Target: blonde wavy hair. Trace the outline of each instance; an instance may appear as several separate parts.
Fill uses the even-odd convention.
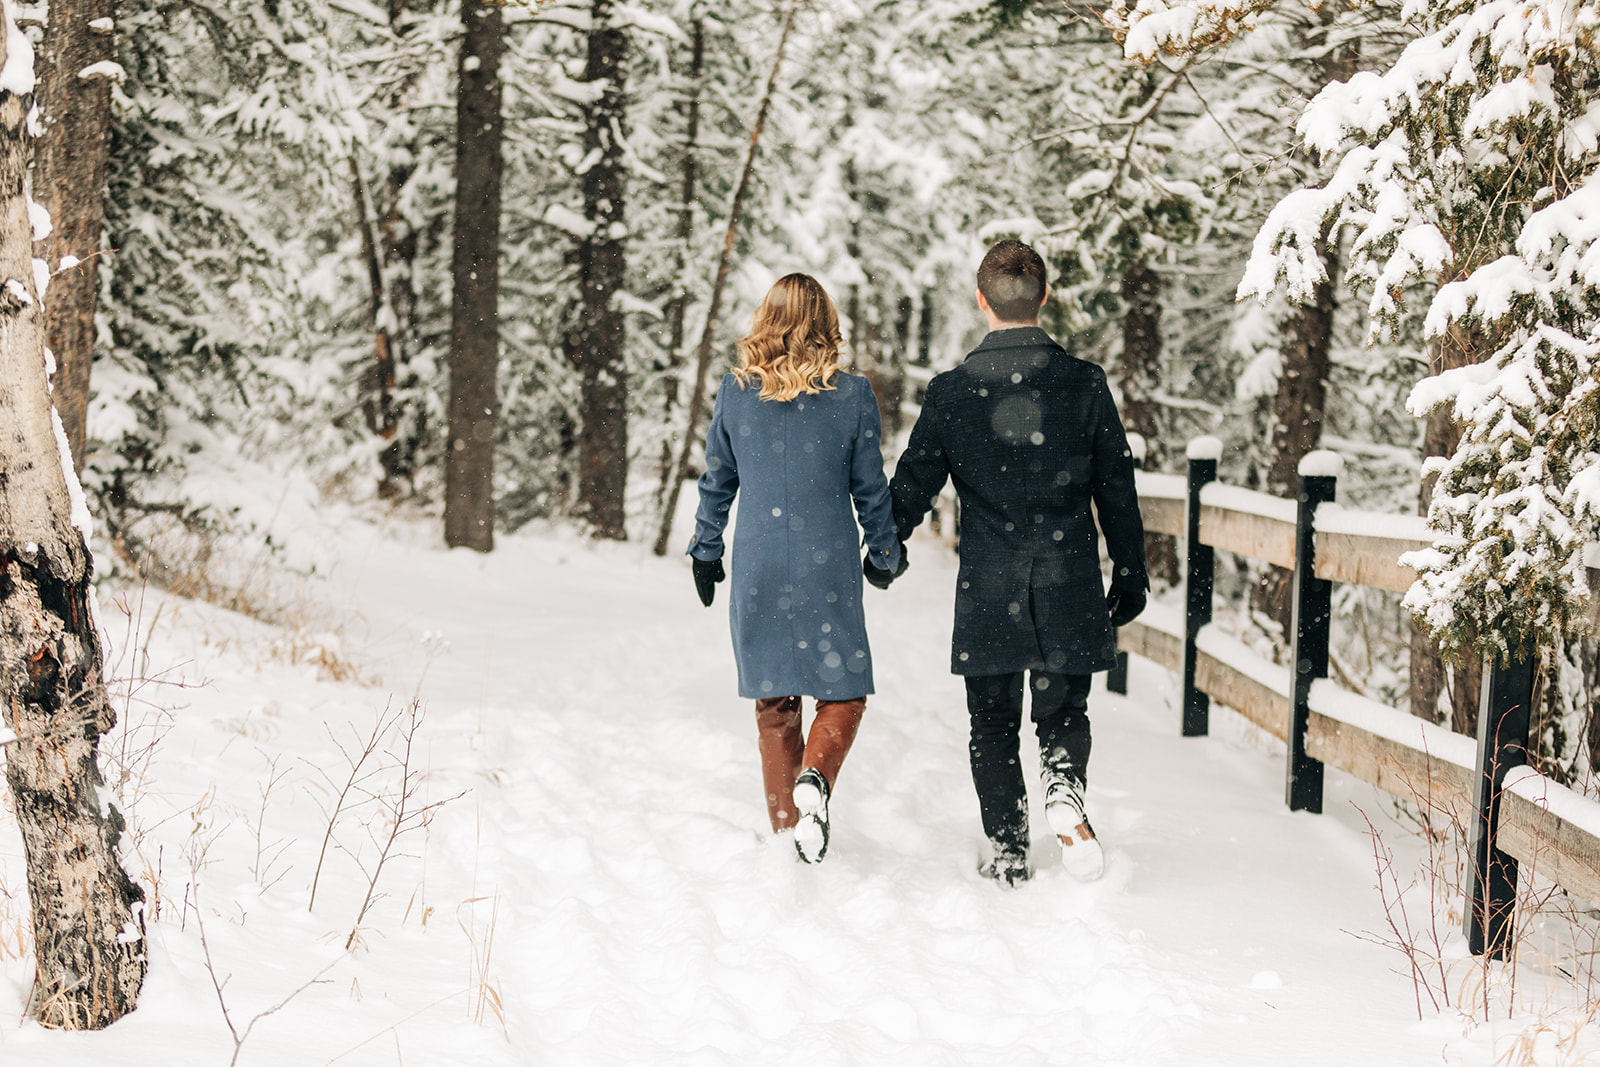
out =
[[[743,389],[753,379],[760,383],[760,400],[788,401],[803,393],[813,395],[836,387],[829,382],[839,369],[838,360],[843,341],[836,309],[822,286],[809,275],[794,273],[779,279],[771,288],[752,317],[748,334],[739,341],[740,364],[733,372]]]

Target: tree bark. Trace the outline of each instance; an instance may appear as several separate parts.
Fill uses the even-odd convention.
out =
[[[44,357],[46,323],[33,279],[31,230],[24,186],[30,143],[26,120],[33,98],[0,89],[0,279],[0,426],[0,572],[0,722],[16,739],[6,745],[5,771],[25,849],[36,973],[31,1012],[45,1026],[68,1029],[101,1029],[134,1008],[147,966],[141,889],[122,870],[117,851],[124,820],[103,797],[104,781],[97,765],[98,738],[116,722],[102,678],[103,660],[91,597],[91,562],[82,530],[73,524],[73,499],[54,427]],[[17,28],[7,14],[0,30],[0,56]]]
[[[625,494],[628,469],[628,376],[625,347],[625,319],[614,298],[624,288],[626,263],[625,211],[626,179],[623,157],[626,115],[624,95],[629,34],[612,20],[612,0],[592,0],[585,81],[606,85],[597,99],[585,104],[584,150],[588,168],[582,175],[585,219],[591,227],[574,252],[581,290],[572,321],[564,336],[565,356],[580,373],[579,492],[576,514],[588,521],[596,537],[625,541]]]
[[[394,397],[396,374],[392,321],[384,265],[365,183],[355,154],[347,158],[369,286],[369,326],[374,336],[373,358],[364,367],[359,380],[360,404],[368,432],[386,442],[381,464],[384,472],[379,483],[379,498],[389,499],[399,494],[392,467],[398,421]]]
[[[112,0],[50,0],[43,39],[37,100],[45,127],[35,153],[33,186],[54,225],[40,252],[52,271],[60,270],[51,284],[45,311],[46,342],[57,365],[53,396],[76,463],[83,462],[94,343],[98,255],[103,225],[111,114],[111,78],[104,72],[85,78],[80,73],[115,59]],[[78,265],[61,270],[63,256],[76,257]]]
[[[744,204],[753,176],[756,157],[789,37],[794,23],[796,6],[792,3],[788,8],[770,71],[751,131],[747,153],[731,205],[705,322],[697,349],[696,375],[674,478],[662,514],[660,526],[653,551],[656,556],[664,556],[682,486],[688,475],[690,457],[699,420],[704,411],[706,386],[716,328],[719,323],[721,304]]]
[[[1335,288],[1341,261],[1337,232],[1316,244],[1324,265],[1325,279],[1315,287],[1312,301],[1297,308],[1286,324],[1277,392],[1273,404],[1272,459],[1266,478],[1266,492],[1295,500],[1299,487],[1298,464],[1303,456],[1321,446],[1335,307]],[[1348,80],[1360,69],[1359,41],[1334,42],[1338,11],[1330,4],[1307,14],[1310,20],[1301,30],[1315,76],[1311,94],[1336,81]],[[1293,584],[1291,571],[1269,564],[1252,593],[1252,608],[1279,623],[1286,648],[1292,638]]]
[[[1273,411],[1272,458],[1267,478],[1267,492],[1293,500],[1299,489],[1298,464],[1303,457],[1321,444],[1331,360],[1331,345],[1335,306],[1335,285],[1340,264],[1337,243],[1319,242],[1318,249],[1327,275],[1316,287],[1312,301],[1297,308],[1287,323]],[[1255,590],[1255,608],[1280,624],[1286,643],[1292,632],[1292,571],[1270,565]]]
[[[503,148],[502,88],[498,72],[503,46],[501,5],[491,0],[462,0],[464,33],[458,65],[455,226],[452,263],[453,286],[446,468],[445,543],[486,552],[493,549],[494,507],[493,478],[497,423],[498,285]]]
[[[689,73],[689,95],[685,105],[686,115],[685,143],[681,169],[681,190],[676,237],[678,246],[674,262],[674,293],[666,308],[669,323],[668,370],[664,384],[663,423],[670,427],[674,409],[678,402],[678,373],[684,362],[685,321],[690,298],[687,274],[694,228],[694,207],[698,197],[698,164],[700,105],[704,59],[704,19],[697,17],[691,27],[691,63]],[[673,470],[672,455],[672,438],[663,439],[656,504],[659,508],[665,500]]]
[[[367,397],[379,393],[376,431],[389,442],[380,455],[382,474],[379,497],[391,500],[409,489],[415,473],[417,452],[427,432],[427,407],[417,394],[416,376],[409,364],[410,354],[416,350],[417,304],[414,270],[420,244],[417,229],[405,213],[406,187],[415,173],[420,152],[417,129],[409,124],[406,140],[389,148],[387,173],[376,187],[384,192],[380,203],[373,204],[384,303],[375,326],[374,358],[366,383]],[[406,0],[389,0],[390,26],[397,39],[407,37],[415,24]],[[414,83],[405,83],[395,88],[388,104],[392,114],[405,111]]]
[[[932,289],[923,289],[921,295],[921,312],[918,317],[917,332],[917,354],[915,360],[916,366],[925,367],[930,366],[934,326],[934,297]]]
[[[1161,470],[1165,457],[1165,440],[1160,421],[1160,405],[1155,397],[1161,381],[1161,285],[1159,275],[1146,263],[1140,262],[1126,269],[1121,280],[1120,293],[1124,308],[1121,370],[1122,418],[1126,430],[1142,435],[1146,443],[1145,470]],[[1144,539],[1149,575],[1170,585],[1178,584],[1179,574],[1175,537],[1149,532]]]

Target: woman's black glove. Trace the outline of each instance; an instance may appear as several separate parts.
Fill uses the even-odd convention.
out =
[[[1144,610],[1147,600],[1146,591],[1142,588],[1130,585],[1120,585],[1114,580],[1106,597],[1106,604],[1112,628],[1119,628],[1129,623]]]
[[[879,589],[887,589],[893,581],[902,575],[908,568],[909,564],[906,546],[901,542],[900,549],[900,561],[898,567],[892,571],[877,567],[870,552],[863,558],[863,575],[870,584]]]
[[[693,575],[698,595],[703,604],[708,607],[713,604],[715,584],[723,581],[726,576],[722,562],[720,558],[708,561],[693,557],[692,562]]]

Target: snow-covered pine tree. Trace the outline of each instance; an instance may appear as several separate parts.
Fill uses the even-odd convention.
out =
[[[1324,90],[1303,114],[1297,129],[1309,146],[1335,162],[1328,183],[1287,196],[1264,225],[1240,295],[1266,295],[1282,280],[1294,299],[1308,299],[1325,274],[1316,246],[1336,226],[1352,229],[1349,276],[1372,289],[1368,311],[1374,335],[1397,322],[1406,285],[1441,282],[1426,319],[1427,335],[1466,350],[1458,365],[1417,385],[1409,406],[1420,417],[1447,405],[1463,428],[1455,455],[1428,464],[1438,475],[1428,516],[1439,534],[1433,550],[1418,555],[1420,578],[1406,601],[1453,656],[1548,654],[1582,626],[1589,591],[1582,547],[1600,526],[1600,473],[1595,356],[1600,352],[1600,272],[1591,263],[1597,232],[1584,221],[1600,204],[1595,102],[1600,98],[1600,54],[1595,49],[1596,10],[1581,5],[1558,9],[1519,0],[1457,0],[1440,6],[1409,2],[1404,13],[1422,31],[1387,72],[1362,74]]]
[[[325,5],[289,0],[264,7],[247,0],[212,8],[122,12],[117,58],[127,77],[114,109],[106,210],[107,284],[99,329],[109,338],[88,417],[90,447],[82,476],[119,548],[138,557],[159,525],[211,530],[230,521],[231,504],[190,497],[180,483],[185,470],[209,457],[261,456],[252,443],[296,439],[319,475],[331,475],[352,462],[343,414],[357,409],[354,389],[344,389],[332,347],[320,339],[338,332],[323,250],[356,232],[350,209],[349,159],[355,137],[354,116],[337,83],[339,71]],[[332,272],[339,279],[358,277],[359,256],[347,249]]]

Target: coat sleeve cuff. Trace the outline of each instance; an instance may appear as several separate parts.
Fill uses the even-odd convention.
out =
[[[891,573],[897,570],[900,564],[902,553],[900,539],[895,539],[888,548],[879,548],[867,547],[867,557],[875,568]]]
[[[714,543],[709,541],[703,541],[696,536],[692,536],[685,553],[696,559],[708,562],[722,558],[724,550],[720,539]]]

